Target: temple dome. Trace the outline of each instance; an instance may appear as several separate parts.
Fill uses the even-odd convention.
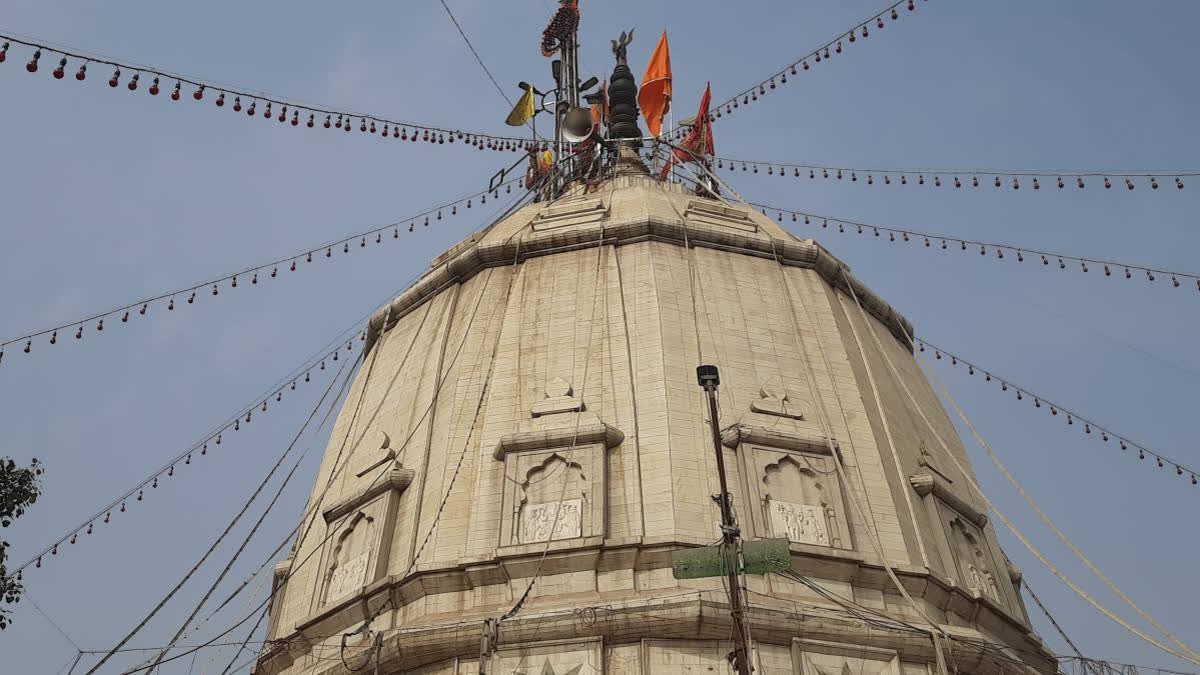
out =
[[[1000,549],[984,508],[953,471],[968,456],[906,344],[913,327],[819,244],[790,234],[781,224],[748,206],[697,196],[682,187],[632,173],[524,206],[440,254],[420,279],[372,316],[363,363],[335,425],[309,504],[316,525],[278,570],[269,637],[277,643],[260,658],[258,673],[333,673],[379,658],[380,672],[477,673],[482,622],[520,608],[502,623],[488,672],[547,669],[563,674],[580,664],[611,673],[675,673],[725,669],[730,624],[721,578],[675,579],[671,552],[710,544],[720,536],[714,450],[695,370],[702,362],[719,366],[723,453],[743,537],[789,539],[793,571],[848,601],[913,625],[931,619],[965,641],[994,642],[1039,671],[1054,672],[1054,662],[1033,633],[1018,592],[1019,576]],[[747,577],[755,662],[760,672],[902,674],[933,673],[935,660],[929,637],[871,627],[794,578],[770,575]],[[953,446],[951,459],[927,439],[900,387],[908,388]],[[995,650],[954,645],[958,667],[975,674],[1000,669]],[[920,609],[907,605],[888,578],[890,566]]]

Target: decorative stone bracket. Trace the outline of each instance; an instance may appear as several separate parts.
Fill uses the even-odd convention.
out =
[[[399,467],[394,467],[387,472],[382,479],[346,496],[342,499],[326,508],[322,513],[326,523],[331,523],[370,501],[376,497],[389,491],[403,492],[411,483],[415,472],[411,469]]]
[[[932,494],[978,527],[984,528],[988,521],[988,516],[950,491],[945,480],[935,474],[917,474],[909,476],[909,483],[922,498]]]
[[[765,383],[760,389],[760,398],[751,402],[750,408],[752,412],[799,420],[805,419],[799,405],[790,400],[789,393],[785,390]]]
[[[582,412],[585,408],[582,399],[574,396],[572,386],[560,377],[556,377],[547,384],[545,391],[545,398],[532,406],[530,412],[532,417],[537,417],[568,412]]]
[[[582,425],[577,428],[572,426],[541,432],[524,432],[505,435],[501,438],[493,452],[494,459],[503,462],[507,453],[571,447],[573,441],[576,447],[598,443],[603,443],[605,448],[612,448],[624,441],[624,435],[620,430],[603,423]]]
[[[829,441],[821,436],[804,436],[778,429],[739,424],[735,424],[725,428],[721,434],[722,445],[736,450],[740,444],[760,444],[784,450],[790,450],[829,455]],[[841,452],[838,442],[833,439],[832,444],[834,448]]]

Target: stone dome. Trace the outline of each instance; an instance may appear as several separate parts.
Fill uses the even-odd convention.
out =
[[[720,367],[720,424],[733,501],[745,539],[788,538],[793,571],[832,596],[790,577],[749,575],[746,582],[755,669],[765,673],[931,675],[938,670],[926,615],[951,637],[955,668],[975,674],[1015,668],[1015,661],[1052,674],[1055,662],[1033,633],[1019,593],[1020,575],[1000,550],[984,509],[954,468],[969,461],[951,423],[905,344],[913,327],[817,242],[798,238],[762,213],[639,175],[623,175],[555,200],[527,205],[442,253],[420,279],[371,318],[363,362],[336,423],[302,525],[315,524],[276,572],[268,638],[256,673],[324,674],[378,666],[380,673],[478,673],[483,622],[521,607],[501,624],[486,672],[621,673],[725,672],[731,626],[721,577],[680,580],[672,575],[672,552],[711,544],[720,537],[715,456],[696,366],[706,362]],[[956,454],[946,458],[903,393],[909,388]],[[918,629],[883,628],[847,610],[837,597]],[[920,608],[919,612],[895,590],[885,561]]]

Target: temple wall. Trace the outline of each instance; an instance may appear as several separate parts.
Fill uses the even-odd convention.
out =
[[[907,621],[935,620],[992,639],[1038,648],[987,514],[905,397],[880,348],[965,467],[970,464],[949,417],[898,336],[907,324],[872,294],[865,315],[847,292],[853,283],[816,244],[796,240],[761,214],[706,211],[685,195],[638,188],[570,201],[549,219],[583,225],[538,231],[539,207],[527,207],[486,233],[473,235],[418,282],[423,295],[373,319],[368,351],[337,415],[310,502],[313,529],[275,574],[280,584],[293,564],[299,571],[275,590],[270,636],[288,638],[289,657],[278,656],[264,672],[312,675],[338,672],[339,636],[372,617],[372,629],[384,632],[384,661],[413,673],[476,673],[480,621],[507,611],[537,578],[520,615],[506,629],[491,666],[497,672],[572,672],[650,673],[724,671],[729,619],[721,578],[676,580],[669,564],[673,548],[708,545],[720,537],[714,495],[719,489],[707,404],[694,372],[700,362],[720,367],[719,426],[729,485],[745,538],[789,537],[794,568],[828,592]],[[839,675],[845,663],[872,675],[925,675],[932,657],[929,646],[903,646],[845,623],[829,600],[803,584],[777,575],[748,578],[760,672]],[[918,612],[891,586],[883,565],[894,567],[921,608]],[[537,254],[479,253],[513,243]],[[772,256],[777,247],[792,246],[787,265]],[[472,256],[491,261],[476,269],[459,262]],[[795,642],[799,634],[831,644]]]

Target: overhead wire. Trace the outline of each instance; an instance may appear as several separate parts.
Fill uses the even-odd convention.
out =
[[[1143,619],[1192,657],[1191,661],[1200,664],[1200,653],[1186,644],[1137,604],[1090,560],[1057,525],[1024,488],[981,435],[936,374],[930,371],[930,377],[937,386],[943,398],[947,401],[995,466],[1044,523],[1055,535],[1106,587],[1123,601]]]
[[[865,528],[867,537],[893,585],[915,611],[928,625],[928,633],[933,643],[939,671],[944,675],[948,672],[941,640],[945,639],[947,633],[911,596],[898,578],[888,559],[873,518],[868,496],[868,505],[864,508],[858,495],[848,478],[838,446],[834,443],[832,423],[815,380],[816,375],[795,316],[795,306],[789,312],[797,341],[800,347],[807,370],[807,380],[818,411],[818,421],[829,453],[842,484],[847,486],[851,504]],[[701,162],[700,167],[713,180],[725,187],[742,203],[749,205],[743,197]],[[828,374],[833,372],[827,355],[821,343],[818,339],[815,346]],[[801,303],[809,325],[816,325],[812,312],[806,303]],[[834,385],[833,390],[836,403],[844,418],[845,412],[838,389]],[[795,296],[786,285],[783,292],[789,303],[795,303]],[[860,484],[866,497],[865,483],[858,462],[854,465],[859,472]],[[852,452],[857,453],[852,435],[845,440],[850,443]],[[782,261],[776,256],[776,263],[782,271]],[[849,429],[848,420],[843,419],[843,425]],[[787,283],[786,275],[782,275],[783,284]],[[690,167],[683,165],[690,173]]]
[[[268,597],[253,610],[228,628],[204,643],[191,648],[183,652],[163,659],[162,663],[173,661],[187,656],[219,640],[249,621],[257,611],[266,606],[272,598]],[[303,567],[323,545],[336,535],[337,529],[330,528],[330,530],[318,545],[313,547],[302,559],[292,564],[278,585],[281,587]],[[407,438],[405,444],[409,442],[431,410],[443,386],[449,378],[448,374],[436,383],[434,391],[431,396],[431,401]],[[459,346],[455,351],[447,368],[452,368],[463,348],[470,334],[470,327],[474,317],[473,313]],[[295,548],[297,552],[301,551],[302,542],[314,522],[317,508],[313,507],[314,518],[309,520],[309,526],[301,536]],[[386,472],[380,472],[366,488],[368,490],[373,487]],[[328,485],[318,500],[318,504],[322,501],[328,490]],[[530,192],[518,199],[517,204],[534,193]],[[501,214],[499,218],[505,217],[516,205]],[[136,669],[122,673],[121,675],[131,675]],[[334,471],[340,471],[339,467],[334,467]]]
[[[1022,588],[1034,601],[1042,613],[1051,624],[1059,635],[1075,654],[1081,660],[1085,658],[1081,651],[1066,633],[1062,627],[1049,611],[1041,600],[1029,585],[1027,580],[1023,580]]]
[[[193,100],[202,101],[209,89],[217,93],[216,106],[225,107],[225,95],[235,96],[231,111],[242,111],[242,96],[251,102],[246,111],[251,116],[256,114],[255,105],[260,102],[267,104],[263,117],[275,118],[271,106],[279,106],[278,122],[301,126],[300,114],[309,116],[303,123],[307,128],[323,127],[331,130],[333,116],[338,116],[337,128],[350,132],[352,120],[360,120],[360,131],[375,133],[377,123],[384,126],[384,136],[391,130],[393,139],[408,140],[410,128],[412,141],[417,141],[418,131],[422,133],[426,142],[435,144],[454,143],[456,139],[477,147],[499,150],[525,148],[530,142],[526,139],[464,130],[394,119],[381,115],[334,108],[326,105],[305,103],[293,98],[287,98],[247,88],[223,86],[211,80],[175,73],[156,66],[139,66],[131,62],[87,53],[77,48],[55,45],[42,39],[19,35],[10,31],[0,32],[0,40],[4,43],[0,54],[6,53],[11,42],[35,50],[25,69],[32,74],[38,72],[43,50],[59,57],[58,67],[52,72],[56,79],[64,79],[69,58],[82,64],[73,77],[81,81],[87,78],[87,64],[92,63],[114,67],[115,71],[108,81],[109,87],[118,88],[123,70],[134,74],[125,84],[130,91],[137,91],[141,75],[153,76],[154,80],[147,90],[152,96],[159,94],[159,79],[174,80],[175,85],[170,97],[175,102],[182,98],[182,83],[196,88],[190,93]],[[316,115],[325,115],[324,122],[317,121]]]
[[[207,560],[248,510],[281,465],[294,448],[296,443],[307,428],[337,381],[336,377],[331,379],[325,391],[285,450],[222,532],[215,538],[208,549],[180,580],[155,606],[140,622],[91,668],[87,671],[87,675],[95,672],[114,655],[116,650],[128,643],[175,595]]]
[[[942,188],[944,175],[946,186],[977,188],[988,182],[996,188],[1010,187],[1014,191],[1021,190],[1020,178],[1031,179],[1026,184],[1038,192],[1043,184],[1037,179],[1053,179],[1052,185],[1061,191],[1069,185],[1079,190],[1086,189],[1085,178],[1101,178],[1106,191],[1114,188],[1113,178],[1122,177],[1127,192],[1136,188],[1133,178],[1145,179],[1151,190],[1159,190],[1158,178],[1173,177],[1176,190],[1183,190],[1185,185],[1183,178],[1200,176],[1200,169],[1152,169],[1136,168],[1114,169],[1062,169],[958,168],[865,168],[738,158],[726,156],[713,156],[717,169],[724,169],[727,162],[729,171],[736,171],[739,164],[744,174],[786,177],[790,169],[793,178],[803,178],[806,171],[808,180],[834,180],[871,186],[876,184],[875,175],[881,175],[884,185],[891,185],[894,179],[899,185],[928,185]],[[759,166],[766,166],[766,171],[760,173]]]
[[[604,226],[603,221],[600,226],[596,245],[597,249],[597,259],[595,271],[595,283],[590,311],[591,315],[588,322],[588,339],[584,354],[584,364],[579,394],[580,406],[575,412],[575,421],[572,433],[571,441],[563,459],[562,486],[555,508],[554,515],[535,570],[522,594],[510,609],[496,621],[497,627],[520,612],[530,595],[541,573],[557,528],[563,510],[563,506],[571,476],[570,468],[577,445],[580,426],[584,412],[584,396],[587,386],[587,379],[590,367],[592,342],[595,330],[596,292],[602,295],[605,308],[604,329],[607,333],[607,269],[603,268],[604,254]],[[601,269],[605,271],[605,281],[600,281]]]
[[[993,251],[997,260],[1008,258],[1024,263],[1026,255],[1039,257],[1043,266],[1050,266],[1053,260],[1062,271],[1068,269],[1068,261],[1085,273],[1089,272],[1091,265],[1102,269],[1105,276],[1113,276],[1114,271],[1123,272],[1126,279],[1132,279],[1134,271],[1144,275],[1149,282],[1154,282],[1158,275],[1170,278],[1173,287],[1181,288],[1181,279],[1194,282],[1200,293],[1200,273],[1181,272],[1158,267],[1100,258],[1066,254],[1039,248],[965,238],[923,231],[916,229],[862,222],[833,216],[821,215],[800,210],[783,208],[756,202],[747,202],[769,217],[774,213],[777,222],[784,223],[786,214],[794,224],[802,220],[805,225],[818,225],[825,230],[836,229],[840,234],[852,229],[859,234],[872,234],[877,238],[886,232],[889,242],[910,242],[922,240],[925,248],[934,248],[935,241],[943,251],[953,247],[962,251],[977,250],[983,258]]]
[[[22,350],[27,354],[32,352],[32,339],[49,336],[50,344],[57,344],[59,331],[64,331],[64,340],[70,328],[76,328],[76,339],[84,339],[84,327],[96,322],[95,329],[103,332],[106,317],[112,323],[119,316],[122,324],[135,317],[145,316],[153,304],[166,302],[167,311],[175,310],[177,297],[181,303],[193,304],[205,295],[218,296],[221,287],[228,282],[230,288],[237,288],[239,276],[244,289],[246,277],[250,277],[250,286],[259,284],[259,273],[265,280],[278,278],[281,264],[289,272],[297,272],[299,262],[313,263],[313,254],[318,254],[324,249],[324,258],[332,258],[334,248],[340,248],[345,255],[354,248],[353,243],[359,248],[366,248],[368,237],[374,237],[375,244],[381,244],[385,239],[384,234],[391,232],[393,239],[398,239],[400,230],[407,223],[409,232],[413,232],[417,221],[424,218],[424,226],[429,226],[431,217],[442,220],[444,211],[449,210],[449,216],[457,215],[459,204],[469,209],[474,199],[479,198],[485,203],[488,194],[498,197],[500,187],[511,193],[511,187],[524,179],[516,178],[438,205],[401,219],[300,250],[295,253],[171,290],[164,291],[49,327],[28,332],[0,343],[0,364],[6,349],[24,343]]]
[[[1134,626],[1104,606],[1064,573],[1039,550],[986,495],[971,474],[962,464],[925,413],[924,407],[919,404],[905,382],[900,376],[891,358],[883,348],[877,333],[870,329],[870,321],[851,284],[848,288],[850,295],[867,325],[877,351],[883,358],[893,379],[943,450],[963,476],[967,484],[1026,548],[1056,576],[1092,606],[1127,630],[1148,643],[1184,660],[1200,665],[1200,659],[1182,651],[1173,648]],[[906,342],[916,354],[915,344],[905,329]],[[930,372],[931,377],[936,381],[936,374]]]
[[[1160,468],[1167,466],[1174,468],[1177,476],[1190,475],[1193,487],[1200,481],[1200,470],[1193,469],[1170,457],[1124,435],[1116,433],[1109,428],[1077,413],[996,373],[926,340],[913,336],[912,340],[918,351],[923,353],[928,349],[934,351],[937,360],[944,360],[943,355],[948,356],[952,366],[956,366],[960,363],[967,366],[969,375],[983,374],[986,382],[991,382],[994,378],[1000,385],[1003,392],[1011,388],[1015,391],[1017,400],[1022,400],[1027,397],[1032,399],[1036,408],[1041,408],[1043,403],[1047,406],[1054,417],[1061,413],[1069,426],[1075,426],[1076,421],[1082,424],[1084,433],[1090,436],[1096,429],[1104,443],[1114,438],[1123,452],[1131,448],[1138,451],[1140,460],[1148,456],[1154,459]]]
[[[485,403],[495,366],[496,357],[503,331],[498,329],[491,349],[487,370],[483,377],[479,400],[476,407],[454,470],[431,523],[419,545],[414,551],[411,559],[400,579],[406,578],[415,570],[421,556],[436,531],[463,465]],[[447,371],[453,367],[466,342],[480,305],[489,285],[495,268],[490,266],[471,312],[467,327]],[[518,231],[510,234],[507,241],[517,238],[517,243],[509,279],[501,309],[495,311],[506,311],[517,276],[515,269],[520,260],[520,245],[525,227]],[[367,632],[375,619],[392,605],[389,596],[389,601],[365,619],[357,630],[343,635],[338,657],[344,662],[345,639],[351,635]],[[425,413],[429,413],[437,399],[436,390]],[[498,222],[516,207],[515,204],[493,222]],[[413,426],[413,434],[424,419],[423,415],[422,421]],[[449,377],[449,371],[441,382],[444,383]],[[427,472],[428,467],[422,469]]]
[[[31,605],[55,630],[61,636],[79,652],[83,651],[77,642],[51,617],[37,603],[31,596],[27,588],[22,590],[20,597]]]
[[[439,0],[443,8],[477,62],[488,78],[510,107],[514,104],[512,101],[493,75],[470,40],[456,17],[444,0]]]
[[[169,650],[181,637],[237,561],[247,546],[253,539],[262,524],[274,507],[308,453],[306,448],[281,482],[272,498],[221,571],[169,642],[168,647],[161,651],[148,668],[147,672],[152,672]],[[340,377],[341,371],[333,378],[334,382],[340,379],[344,382],[348,382],[355,366],[351,363],[344,379]],[[338,401],[339,396],[331,399],[325,419]],[[319,433],[324,421],[315,429],[313,433]],[[344,363],[341,368],[344,372],[348,365]]]
[[[288,387],[288,382],[296,383],[300,381],[300,375],[305,374],[305,381],[310,381],[308,374],[327,358],[341,351],[343,341],[349,333],[357,333],[359,329],[356,323],[352,328],[343,331],[314,355],[309,357],[285,376],[252,400],[254,401],[215,427],[199,441],[188,447],[137,484],[70,530],[51,545],[47,546],[14,569],[14,574],[19,574],[31,565],[39,566],[43,556],[57,554],[57,547],[74,540],[75,535],[90,529],[92,523],[107,522],[107,516],[114,511],[121,512],[120,506],[136,495],[140,496],[146,487],[157,487],[157,478],[173,475],[175,466],[188,464],[192,455],[198,451],[202,456],[207,454],[209,442],[221,443],[222,434],[232,428],[239,426],[239,421],[256,409],[260,408],[273,394],[280,401],[283,390]],[[326,351],[333,344],[338,345],[330,351]]]
[[[783,67],[754,85],[738,92],[728,99],[713,106],[710,118],[714,120],[726,115],[732,115],[739,107],[739,98],[741,106],[747,106],[777,89],[777,80],[779,86],[787,85],[789,73],[792,77],[810,70],[809,59],[818,64],[844,52],[843,41],[851,46],[861,39],[869,38],[871,27],[881,31],[886,25],[884,17],[888,17],[894,26],[900,15],[897,10],[904,5],[910,13],[916,8],[915,0],[897,0],[857,22],[849,29],[841,33]],[[677,139],[687,130],[682,124],[678,124],[670,133]]]

